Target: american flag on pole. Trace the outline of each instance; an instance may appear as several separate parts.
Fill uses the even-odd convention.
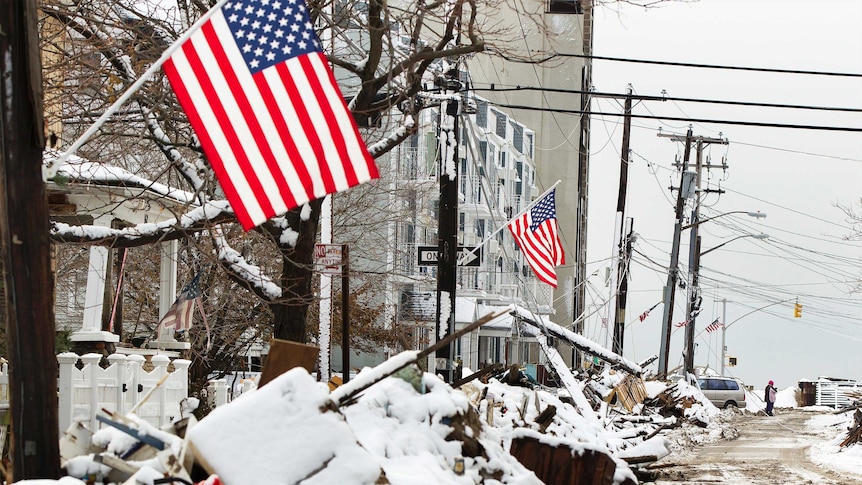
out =
[[[558,233],[555,210],[555,190],[551,190],[528,211],[511,221],[508,226],[516,242],[521,249],[525,258],[535,273],[538,279],[554,287],[557,286],[555,267],[565,263],[565,256]]]
[[[188,330],[192,327],[195,305],[200,303],[201,293],[199,282],[202,272],[199,272],[182,290],[175,301],[162,318],[157,329],[157,335],[161,330],[161,328],[173,328],[176,330]]]
[[[717,319],[714,321],[709,325],[705,328],[706,332],[709,333],[718,330],[721,326],[722,328],[723,324],[719,322],[719,319]]]
[[[302,0],[230,0],[216,12],[175,51],[164,65],[164,70],[238,219],[246,230],[311,200],[346,189],[378,177],[378,171],[360,135],[336,83]]]
[[[661,302],[658,302],[650,308],[645,311],[638,317],[639,321],[643,322],[648,316],[650,312],[658,306]]]

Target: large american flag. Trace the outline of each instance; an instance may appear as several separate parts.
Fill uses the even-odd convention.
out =
[[[509,223],[508,227],[528,263],[535,273],[538,279],[554,287],[558,286],[555,267],[565,263],[565,256],[559,236],[555,210],[555,190],[551,190],[529,210]]]
[[[338,88],[302,0],[231,0],[215,13],[174,52],[164,66],[164,70],[238,219],[246,230],[307,202],[378,177],[378,172]]]
[[[188,330],[192,327],[195,305],[198,304],[201,297],[201,291],[199,282],[202,272],[199,272],[182,290],[175,301],[162,318],[157,328],[157,334],[164,328],[173,328],[176,330]]]

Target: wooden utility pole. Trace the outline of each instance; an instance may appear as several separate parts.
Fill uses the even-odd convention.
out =
[[[12,471],[6,482],[43,478],[56,480],[60,475],[56,358],[54,354],[55,329],[50,264],[47,198],[41,170],[44,143],[41,68],[39,57],[36,2],[32,0],[0,0],[0,50],[5,58],[0,63],[0,77],[3,87],[0,91],[0,231],[2,238],[10,379],[11,439]]]
[[[630,239],[631,234],[626,232],[624,227],[620,226],[620,239],[616,241],[618,254],[617,285],[610,291],[618,293],[614,299],[615,304],[612,350],[619,355],[623,355],[623,343],[625,320],[625,296],[622,288],[627,288],[627,279],[628,259],[624,256],[626,240]],[[629,86],[624,107],[625,114],[620,159],[620,174],[616,220],[619,225],[625,225],[625,209],[627,193],[627,181],[629,161],[632,99],[631,95],[632,91]]]
[[[439,341],[455,332],[455,312],[458,248],[457,238],[458,222],[458,166],[460,162],[458,155],[460,100],[452,98],[443,102],[441,108],[441,118],[439,162],[440,202],[439,200],[437,299],[435,334],[433,341]],[[448,344],[438,349],[435,354],[435,373],[443,376],[446,382],[452,382],[453,365],[452,346]],[[457,69],[453,68],[445,77],[441,78],[443,90],[448,94],[457,94],[461,88]]]
[[[667,281],[663,295],[664,304],[658,367],[658,377],[663,379],[667,376],[671,335],[675,289],[678,279],[679,246],[682,229],[687,187],[693,183],[687,170],[690,157],[692,134],[691,127],[686,134],[683,164],[675,211],[675,222]]]
[[[633,240],[634,238],[633,219],[627,217],[624,232],[625,236],[623,238],[619,265],[618,288],[618,292],[616,308],[616,316],[614,330],[614,337],[612,351],[621,356],[623,355],[623,346],[626,316],[627,294]]]

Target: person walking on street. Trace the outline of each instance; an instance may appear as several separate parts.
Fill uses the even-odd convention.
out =
[[[777,390],[774,386],[774,383],[771,379],[765,389],[765,394],[764,399],[766,403],[766,409],[765,411],[768,416],[774,416],[773,409],[777,394]]]

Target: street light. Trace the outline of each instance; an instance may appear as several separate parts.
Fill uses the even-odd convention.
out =
[[[749,237],[761,240],[765,240],[769,238],[769,235],[761,233],[762,234],[746,234],[738,236],[726,241],[719,245],[707,250],[700,253],[701,257],[708,253],[720,248],[725,245],[738,239]]]
[[[721,374],[723,376],[725,375],[726,349],[726,337],[725,332],[729,327],[743,318],[751,314],[772,306],[788,302],[793,300],[793,298],[789,298],[784,300],[768,304],[750,311],[739,317],[732,322],[722,325],[722,329]],[[722,312],[722,318],[723,322],[726,321],[726,312],[727,300],[723,298],[722,303],[723,307]]]
[[[658,376],[663,379],[667,376],[673,313],[675,288],[678,280],[679,240],[681,231],[685,229],[696,228],[701,224],[720,217],[735,214],[744,214],[756,218],[765,218],[766,214],[761,212],[739,211],[731,211],[698,221],[698,210],[692,211],[692,222],[686,225],[682,225],[682,199],[677,201],[677,217],[672,244],[671,255],[666,286],[664,288],[662,301],[664,302],[660,348],[658,364]],[[696,242],[696,229],[692,234],[689,267],[693,266],[692,262],[695,253],[693,248]]]
[[[750,217],[753,217],[759,219],[766,218],[767,214],[759,211],[755,212],[745,211],[732,211],[724,213],[704,219],[697,220],[687,225],[682,226],[682,230],[688,229],[717,218],[729,215],[736,214],[745,214]]]
[[[698,283],[700,260],[701,257],[734,241],[743,238],[750,237],[755,239],[764,240],[770,237],[766,234],[744,234],[730,239],[716,246],[705,251],[700,252],[700,236],[697,237],[695,247],[692,248],[694,256],[690,268],[691,280],[689,286],[689,296],[687,311],[687,321],[685,333],[686,343],[684,361],[684,367],[686,375],[694,372],[694,340],[696,315],[694,306],[697,298],[695,290]],[[722,360],[722,366],[724,366],[724,360]]]

